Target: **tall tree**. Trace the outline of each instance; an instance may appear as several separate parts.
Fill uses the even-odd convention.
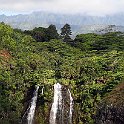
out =
[[[63,41],[67,42],[71,40],[70,35],[72,35],[71,28],[69,24],[65,24],[61,29],[61,35],[63,39]]]
[[[55,25],[51,24],[47,29],[46,34],[48,42],[50,39],[58,39],[59,38],[59,34],[58,33]]]

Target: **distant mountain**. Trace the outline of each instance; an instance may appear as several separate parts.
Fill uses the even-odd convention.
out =
[[[124,26],[109,25],[100,25],[96,24],[98,25],[85,25],[80,27],[77,31],[77,32],[74,33],[78,34],[85,33],[83,34],[88,33],[96,33],[101,34],[109,32],[113,32],[117,31],[115,32],[119,31],[124,32]]]
[[[124,25],[124,14],[119,14],[108,16],[101,17],[95,16],[81,15],[77,14],[75,15],[57,14],[45,12],[40,11],[42,12],[34,12],[30,14],[21,15],[23,14],[21,14],[12,16],[0,15],[0,19],[1,23],[2,21],[6,23],[11,25],[12,27],[21,29],[25,30],[29,29],[33,29],[34,27],[38,27],[43,26],[41,27],[46,27],[51,24],[55,24],[59,30],[65,23],[69,23],[71,25],[73,33],[75,34],[80,33],[88,33],[96,31],[98,29],[100,30],[108,25],[122,25],[119,27],[118,28],[122,30]]]

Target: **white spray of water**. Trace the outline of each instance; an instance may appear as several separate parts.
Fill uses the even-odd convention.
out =
[[[56,118],[58,109],[62,110],[61,109],[62,105],[62,99],[61,86],[58,82],[57,84],[54,84],[54,99],[51,110],[50,115],[50,122],[49,120],[50,124],[56,124]]]
[[[39,86],[36,86],[36,91],[35,89],[34,95],[32,99],[31,104],[27,118],[28,124],[32,124],[35,112],[36,105],[38,92]]]
[[[70,90],[68,88],[68,90],[70,97],[70,113],[69,111],[70,124],[72,124],[72,120],[73,108],[73,100]]]

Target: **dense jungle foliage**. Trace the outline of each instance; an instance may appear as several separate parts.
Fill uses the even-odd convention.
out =
[[[36,28],[31,31],[24,31],[13,29],[8,25],[1,23],[0,26],[0,124],[18,124],[22,117],[22,113],[24,105],[24,101],[26,93],[30,87],[34,86],[35,84],[39,84],[41,87],[49,85],[50,89],[46,89],[43,97],[48,101],[52,100],[52,87],[54,83],[58,82],[62,84],[67,85],[70,89],[72,93],[76,107],[75,111],[77,115],[76,124],[94,124],[95,119],[95,115],[98,108],[98,104],[102,101],[107,94],[112,91],[114,87],[123,82],[124,78],[124,33],[120,32],[112,32],[105,34],[82,34],[78,35],[75,39],[64,42],[56,31],[55,27],[53,25],[54,35],[48,33],[50,30],[43,28]]]

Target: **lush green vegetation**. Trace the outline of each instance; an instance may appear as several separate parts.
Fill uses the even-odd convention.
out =
[[[44,99],[51,102],[52,96],[52,85],[57,82],[59,82],[70,87],[72,93],[75,100],[76,110],[78,114],[78,122],[74,123],[85,124],[94,124],[94,117],[99,103],[115,86],[123,81],[124,77],[124,34],[120,32],[108,33],[103,35],[93,34],[82,34],[77,36],[74,41],[68,42],[63,42],[58,35],[56,29],[53,25],[47,29],[43,28],[36,28],[31,31],[22,31],[13,29],[9,26],[2,23],[0,25],[0,123],[5,124],[15,124],[19,123],[24,107],[24,101],[26,93],[30,87],[35,86],[33,85],[38,84],[41,86],[49,86],[50,88],[45,89]],[[55,31],[52,38],[51,30]],[[46,122],[41,122],[43,124]]]

